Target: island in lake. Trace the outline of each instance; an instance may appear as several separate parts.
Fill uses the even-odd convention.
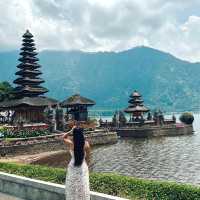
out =
[[[139,92],[135,90],[130,96],[130,100],[128,101],[129,105],[124,111],[120,111],[115,113],[113,117],[112,122],[104,121],[101,118],[99,121],[100,127],[104,128],[108,128],[109,130],[116,131],[119,136],[124,137],[137,137],[135,138],[141,137],[164,136],[187,135],[193,133],[193,128],[192,123],[194,118],[193,118],[192,114],[188,113],[184,113],[180,118],[183,123],[176,123],[176,116],[172,115],[171,119],[165,119],[164,114],[160,110],[156,111],[152,114],[149,109],[143,104],[144,102],[142,96]],[[128,122],[124,113],[124,112],[130,115]],[[147,112],[146,119],[144,116]]]

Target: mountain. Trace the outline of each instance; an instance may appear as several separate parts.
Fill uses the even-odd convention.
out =
[[[41,66],[42,64],[43,77],[46,81],[45,85],[50,91],[47,95],[62,100],[74,93],[80,93],[83,95],[95,100],[97,104],[95,108],[106,108],[117,109],[126,107],[130,93],[136,88],[143,96],[146,104],[152,108],[161,108],[166,111],[193,110],[199,109],[200,101],[200,63],[193,63],[181,60],[170,54],[151,48],[142,46],[133,48],[129,50],[121,52],[98,52],[94,53],[77,51],[42,51],[39,55]],[[13,81],[16,70],[17,60],[19,56],[17,51],[11,52],[1,52],[0,55],[0,81]]]

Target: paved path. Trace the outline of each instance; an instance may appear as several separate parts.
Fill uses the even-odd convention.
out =
[[[0,200],[22,200],[24,199],[17,198],[3,193],[0,193]]]

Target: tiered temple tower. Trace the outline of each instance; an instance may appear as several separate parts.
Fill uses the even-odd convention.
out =
[[[15,89],[15,93],[17,98],[28,97],[35,97],[41,95],[42,95],[47,92],[48,92],[48,90],[39,84],[44,83],[44,80],[38,77],[42,74],[40,70],[37,70],[41,67],[38,63],[37,65],[38,58],[36,58],[37,52],[35,52],[36,48],[34,42],[33,35],[27,30],[25,34],[24,33],[22,42],[23,41],[21,50],[20,55],[22,56],[18,59],[21,63],[16,67],[20,69],[17,73],[15,74],[19,76],[15,81],[14,79],[14,83],[18,85]]]
[[[129,104],[128,109],[127,107],[124,111],[127,113],[130,113],[131,115],[131,121],[135,121],[139,120],[143,118],[143,114],[149,111],[149,109],[143,105],[144,100],[143,102],[142,97],[140,94],[140,93],[135,90],[130,96]]]
[[[20,63],[17,67],[19,69],[16,73],[17,77],[18,76],[14,82],[17,86],[14,90],[14,97],[12,100],[6,101],[0,103],[0,111],[13,111],[11,122],[12,124],[24,122],[25,123],[36,123],[45,122],[44,110],[48,107],[54,107],[58,104],[57,100],[46,97],[42,95],[49,91],[40,85],[45,82],[39,76],[43,73],[38,69],[42,67],[37,63],[40,60],[36,56],[37,54],[34,42],[33,35],[27,30],[23,36],[22,42],[22,46],[19,59]]]

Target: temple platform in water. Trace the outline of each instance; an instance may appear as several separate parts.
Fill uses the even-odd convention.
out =
[[[192,125],[180,124],[169,124],[171,125],[155,126],[151,126],[133,127],[125,127],[117,128],[115,129],[118,135],[122,137],[132,137],[139,138],[150,137],[169,136],[188,135],[193,134],[193,127]]]
[[[179,122],[177,123],[174,114],[170,119],[166,119],[164,115],[160,110],[152,112],[143,103],[142,96],[135,90],[130,96],[129,105],[124,111],[120,111],[115,113],[112,119],[112,122],[104,121],[101,118],[99,121],[100,127],[114,131],[116,131],[119,136],[124,137],[136,137],[134,138],[150,137],[167,136],[186,135],[193,134],[193,128],[192,123],[188,124]],[[124,113],[124,112],[130,115],[129,121]]]

